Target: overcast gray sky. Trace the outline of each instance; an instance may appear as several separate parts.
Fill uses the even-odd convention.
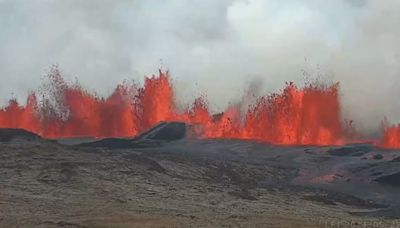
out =
[[[301,84],[303,80],[302,69],[312,75],[323,74],[331,80],[340,81],[342,90],[342,100],[346,117],[354,119],[358,125],[373,129],[385,115],[394,121],[400,121],[400,102],[398,102],[400,81],[399,67],[400,51],[400,0],[241,0],[118,0],[0,0],[0,99],[2,104],[13,93],[20,99],[25,98],[28,92],[37,88],[43,76],[52,64],[58,64],[68,81],[76,77],[86,87],[105,95],[111,92],[115,85],[126,78],[142,81],[144,75],[155,74],[160,66],[171,71],[181,101],[186,101],[200,94],[206,94],[214,109],[222,108],[229,102],[240,98],[247,85],[254,81],[263,82],[262,89],[265,93],[280,90],[286,81],[294,81]]]

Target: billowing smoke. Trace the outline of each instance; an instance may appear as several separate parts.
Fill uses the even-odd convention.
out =
[[[378,0],[218,0],[189,1],[185,0],[164,1],[160,0],[88,0],[84,1],[74,0],[65,1],[51,0],[36,1],[18,0],[0,0],[0,98],[2,102],[13,94],[19,99],[25,99],[29,91],[38,88],[42,77],[52,64],[58,64],[68,80],[78,79],[85,87],[96,90],[103,94],[109,94],[116,84],[126,78],[142,80],[143,76],[156,73],[158,68],[170,69],[180,99],[185,102],[198,95],[206,93],[214,110],[220,110],[233,100],[239,100],[255,77],[266,93],[276,91],[283,86],[285,81],[294,81],[301,84],[305,77],[321,76],[329,80],[340,81],[345,116],[354,119],[359,128],[371,131],[377,128],[385,115],[392,121],[400,121],[400,105],[398,101],[400,81],[399,67],[400,49],[400,0]]]

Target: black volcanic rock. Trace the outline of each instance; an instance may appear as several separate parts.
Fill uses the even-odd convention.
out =
[[[186,135],[186,124],[181,122],[161,122],[149,130],[141,134],[137,137],[133,139],[109,138],[100,140],[95,142],[80,144],[80,146],[96,147],[117,148],[145,147],[157,145],[159,141],[171,141],[183,139]]]
[[[169,141],[183,139],[186,135],[186,124],[182,122],[165,122],[167,123],[162,123],[157,126],[160,126],[154,129],[154,128],[146,133],[141,135],[138,139],[142,138],[156,140],[165,140]]]
[[[398,172],[390,175],[382,176],[374,180],[377,182],[388,185],[395,186],[399,187],[400,185],[400,172]]]
[[[31,141],[33,141],[41,139],[42,138],[38,135],[34,133],[27,131],[23,129],[3,128],[4,129],[0,129],[0,142],[8,142],[16,140]]]
[[[108,138],[97,141],[88,143],[83,143],[78,145],[80,146],[89,147],[97,147],[116,148],[129,148],[133,146],[132,141],[132,140],[127,139],[111,138]]]
[[[400,156],[398,157],[397,157],[391,160],[393,162],[400,162]]]
[[[329,154],[335,156],[351,156],[358,157],[363,155],[371,151],[371,148],[367,146],[354,146],[350,147],[345,147],[329,149],[327,152]]]
[[[379,154],[375,154],[372,158],[376,160],[380,160],[383,159],[383,155]]]

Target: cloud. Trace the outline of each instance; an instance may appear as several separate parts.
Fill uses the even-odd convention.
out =
[[[238,101],[254,78],[262,78],[265,93],[279,90],[287,80],[301,84],[303,79],[302,70],[330,75],[332,79],[341,82],[344,113],[368,130],[376,129],[384,115],[395,121],[400,121],[400,105],[395,104],[399,93],[399,43],[400,3],[396,0],[379,1],[365,0],[302,0],[219,0],[188,1],[184,0],[163,1],[159,0],[114,1],[108,0],[65,1],[45,0],[36,2],[20,0],[0,0],[0,6],[0,87],[0,99],[4,101],[13,93],[21,99],[30,91],[38,87],[41,78],[52,64],[58,64],[68,80],[72,80],[76,76],[85,87],[97,90],[104,95],[110,92],[114,85],[126,78],[133,78],[141,82],[144,75],[156,73],[159,66],[170,69],[181,100],[186,102],[200,93],[206,93],[214,109],[218,110],[234,99]]]

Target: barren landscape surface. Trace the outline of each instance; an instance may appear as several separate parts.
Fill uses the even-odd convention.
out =
[[[111,140],[105,142],[112,146],[72,145],[74,140],[51,141],[24,135],[20,137],[3,138],[0,147],[0,227],[7,227],[399,227],[399,179],[400,165],[397,151],[381,151],[369,145],[355,145],[343,147],[283,147],[238,140],[207,140],[185,139],[174,141],[144,140],[137,144],[116,148]]]

